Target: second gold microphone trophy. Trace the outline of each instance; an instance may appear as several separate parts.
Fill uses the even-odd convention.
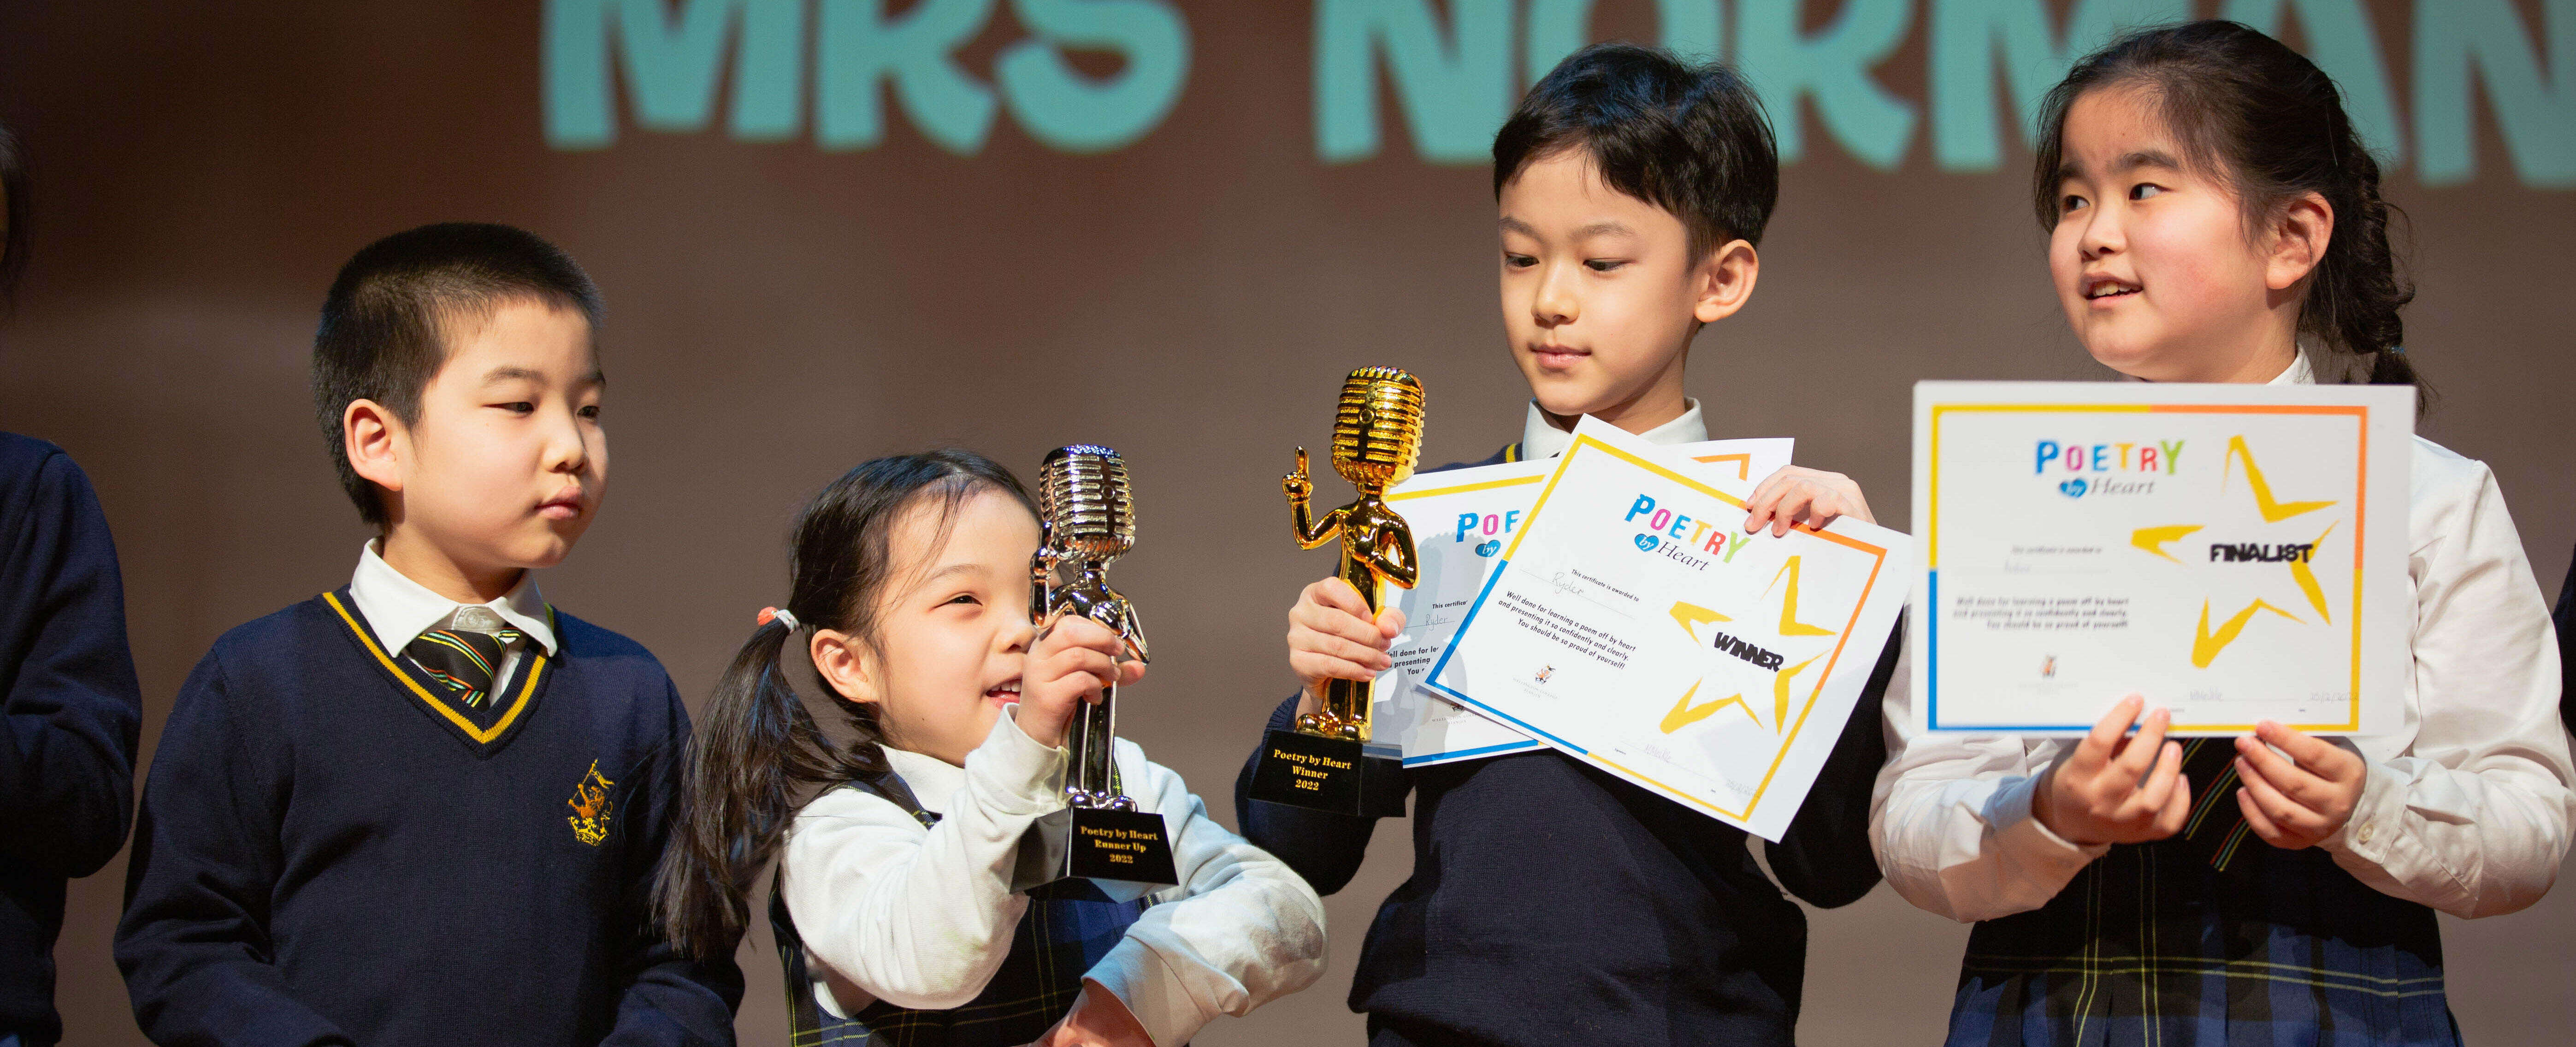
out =
[[[1374,618],[1382,606],[1382,585],[1411,589],[1419,577],[1416,548],[1406,521],[1384,501],[1385,490],[1410,478],[1418,462],[1424,415],[1422,385],[1409,373],[1392,367],[1363,367],[1350,373],[1341,394],[1331,450],[1335,471],[1357,488],[1358,498],[1313,520],[1309,503],[1313,492],[1305,449],[1298,448],[1296,471],[1283,480],[1298,542],[1310,550],[1339,536],[1342,550],[1337,575],[1356,591]],[[1372,681],[1329,679],[1318,710],[1298,716],[1295,731],[1268,731],[1248,795],[1253,799],[1348,814],[1401,812],[1371,810],[1370,770],[1364,744],[1371,738]]]

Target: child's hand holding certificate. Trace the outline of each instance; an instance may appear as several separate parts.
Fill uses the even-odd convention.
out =
[[[1688,459],[1587,418],[1532,506],[1428,681],[1439,694],[1504,721],[1567,753],[1769,840],[1781,836],[1830,751],[1896,621],[1912,577],[1911,540],[1901,533],[1843,518],[1821,531],[1801,526],[1783,537],[1745,533],[1743,501],[1711,484]]]

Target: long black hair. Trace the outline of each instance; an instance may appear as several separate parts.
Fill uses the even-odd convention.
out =
[[[2235,189],[2249,230],[2277,217],[2289,203],[2313,191],[2331,207],[2333,224],[2325,252],[2310,275],[2298,322],[2303,339],[2342,359],[2343,367],[2320,369],[2320,380],[2334,380],[2333,372],[2365,373],[2370,384],[2414,384],[2429,402],[2430,396],[2404,352],[2401,311],[2415,293],[2396,265],[2388,230],[2395,209],[2382,198],[2380,165],[2364,145],[2344,110],[2338,85],[2311,61],[2270,36],[2235,21],[2207,20],[2131,31],[2079,62],[2043,101],[2033,186],[2036,211],[2044,229],[2056,225],[2066,116],[2080,96],[2097,89],[2130,86],[2147,88],[2167,125],[2189,154],[2186,161],[2222,175]]]
[[[683,953],[708,959],[730,954],[747,924],[751,888],[780,845],[805,788],[879,777],[887,772],[876,705],[837,699],[852,738],[838,746],[824,734],[781,669],[785,647],[814,628],[841,631],[874,646],[883,591],[903,565],[892,563],[891,534],[915,507],[935,507],[942,541],[960,505],[981,492],[1005,492],[1035,513],[1035,502],[1006,467],[970,451],[950,449],[865,461],[822,490],[805,506],[793,529],[787,610],[799,625],[778,618],[759,625],[720,679],[689,743],[683,809],[657,873],[653,904],[659,925]]]

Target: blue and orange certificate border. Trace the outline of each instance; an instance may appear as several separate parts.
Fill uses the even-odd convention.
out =
[[[1967,733],[2078,732],[2089,730],[2093,724],[1982,724],[1944,727],[1941,723],[1939,698],[1940,612],[1939,588],[1941,427],[1946,415],[1972,413],[2074,414],[2095,413],[2270,415],[2344,415],[2354,420],[2356,457],[2352,540],[2353,556],[2348,720],[2340,723],[2303,723],[2286,725],[2310,733],[2354,733],[2361,730],[2363,553],[2367,546],[2366,532],[2370,406],[2358,404],[2312,405],[2268,404],[2076,403],[1937,403],[1930,406],[1924,550],[1925,730]],[[2177,723],[2169,729],[2197,732],[2252,732],[2257,724]]]
[[[1538,497],[1446,649],[1424,679],[1427,686],[1575,756],[1655,788],[1666,795],[1737,822],[1749,822],[1796,741],[1841,658],[1876,585],[1884,574],[1888,550],[1857,539],[1798,524],[1792,530],[1856,549],[1873,556],[1871,571],[1815,686],[1803,700],[1796,722],[1785,732],[1776,754],[1741,811],[1728,810],[1689,791],[1659,780],[1445,686],[1437,682],[1499,580],[1508,572],[1521,541],[1532,531],[1563,476],[1572,468],[1577,455],[1587,450],[1599,450],[1684,487],[1740,509],[1746,504],[1740,499],[1669,468],[1588,435],[1579,433]]]

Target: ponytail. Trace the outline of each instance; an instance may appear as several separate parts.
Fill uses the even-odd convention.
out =
[[[762,869],[776,857],[790,823],[811,788],[878,778],[888,773],[876,705],[833,696],[851,739],[837,746],[827,738],[784,673],[787,646],[807,634],[799,621],[875,644],[879,596],[891,574],[889,536],[902,515],[923,499],[936,501],[942,538],[959,505],[978,491],[1001,491],[1036,513],[1035,503],[1007,469],[971,451],[947,450],[864,462],[818,494],[801,513],[793,534],[788,612],[762,624],[747,640],[717,684],[687,749],[682,808],[656,874],[652,903],[655,921],[680,952],[699,960],[730,956],[749,922],[749,897]]]
[[[2401,311],[2415,296],[2391,248],[2390,219],[2403,214],[2381,196],[2381,168],[2359,137],[2343,107],[2338,85],[2311,61],[2268,35],[2236,22],[2211,20],[2134,30],[2080,61],[2043,100],[2032,197],[2043,228],[2055,226],[2065,118],[2077,99],[2092,90],[2133,84],[2151,91],[2162,116],[2195,164],[2233,184],[2249,230],[2269,223],[2293,201],[2314,192],[2332,209],[2333,225],[2326,249],[2309,275],[2298,324],[2302,343],[2326,358],[2315,361],[2319,381],[2365,378],[2371,384],[2413,384],[2426,405],[2434,398],[2404,353]]]
[[[780,672],[783,648],[802,632],[774,619],[756,629],[719,680],[687,749],[684,812],[657,876],[653,906],[665,932],[681,952],[706,960],[729,954],[748,924],[748,896],[761,868],[773,858],[806,787],[884,772],[882,749],[869,742],[839,751],[823,735],[800,696]]]

